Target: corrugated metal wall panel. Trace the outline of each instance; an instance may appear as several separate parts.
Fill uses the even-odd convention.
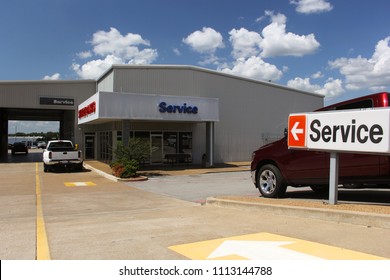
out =
[[[193,82],[193,71],[184,69],[166,68],[147,69],[143,68],[137,68],[133,69],[125,68],[115,69],[115,82],[114,91],[121,92],[143,93],[148,94],[172,95],[185,96],[201,96],[196,92],[196,88]]]
[[[110,92],[114,91],[114,71],[111,71],[104,76],[104,78],[100,79],[97,86],[97,91],[106,91]]]

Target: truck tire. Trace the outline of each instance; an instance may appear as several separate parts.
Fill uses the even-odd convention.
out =
[[[270,198],[275,198],[282,197],[286,191],[287,185],[279,169],[275,166],[271,164],[268,164],[263,166],[258,170],[257,174],[256,183],[259,190],[263,197]]]

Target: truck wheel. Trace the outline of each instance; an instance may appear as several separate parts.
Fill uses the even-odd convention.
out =
[[[256,184],[257,182],[257,187],[262,195],[267,198],[273,198],[282,197],[286,191],[287,185],[279,169],[275,166],[271,164],[268,164],[261,167],[257,173],[257,177]]]
[[[44,169],[43,167],[44,171],[44,172],[48,172],[49,170],[48,166],[44,163],[43,165]]]

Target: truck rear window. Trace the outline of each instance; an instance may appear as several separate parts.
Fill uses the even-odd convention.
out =
[[[348,104],[338,106],[334,109],[339,110],[358,109],[365,108],[373,108],[373,100],[371,99],[365,99],[367,100],[363,100],[355,102]]]
[[[73,145],[69,142],[53,142],[55,143],[51,143],[48,147],[47,150],[52,151],[73,151],[74,149]]]

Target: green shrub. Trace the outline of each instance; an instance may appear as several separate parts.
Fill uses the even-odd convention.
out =
[[[139,138],[130,138],[129,141],[128,146],[126,146],[121,142],[118,143],[116,148],[114,151],[115,161],[110,165],[115,176],[121,178],[129,178],[135,176],[139,168],[139,163],[149,158],[150,154],[150,149],[149,142],[143,140]]]
[[[132,159],[124,162],[116,162],[112,164],[111,163],[112,172],[113,170],[113,175],[120,178],[128,178],[135,177],[136,174],[139,168],[139,164],[136,160]]]
[[[127,146],[123,145],[123,143],[122,142],[118,142],[116,149],[115,148],[114,153],[116,160],[117,161],[122,162],[128,160],[133,159],[139,162],[139,163],[147,159],[149,159],[150,155],[150,146],[149,141],[145,141],[144,139],[138,138],[130,138]]]

